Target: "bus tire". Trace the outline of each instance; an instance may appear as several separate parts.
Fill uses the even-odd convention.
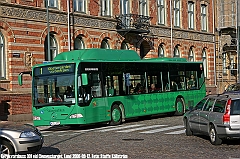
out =
[[[184,114],[185,105],[184,102],[183,98],[177,98],[175,105],[175,114],[173,115],[178,116],[180,116]]]
[[[118,125],[122,123],[122,113],[120,108],[119,105],[115,104],[114,104],[111,109],[111,118],[110,125]]]

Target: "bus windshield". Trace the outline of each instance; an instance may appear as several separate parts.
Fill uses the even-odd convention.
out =
[[[74,70],[74,66],[70,65],[66,65],[62,66],[63,65],[60,66],[36,68],[35,73],[33,79],[34,84],[33,85],[33,94],[34,106],[55,105],[60,105],[68,103],[71,104],[75,103],[75,87],[74,85],[75,81]],[[42,73],[37,73],[40,71]],[[69,67],[71,68],[67,68],[67,66]]]

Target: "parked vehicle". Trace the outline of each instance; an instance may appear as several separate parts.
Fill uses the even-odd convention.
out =
[[[41,133],[37,128],[33,126],[28,124],[20,125],[19,124],[11,125],[1,124],[0,127],[0,158],[8,155],[23,154],[27,154],[34,153],[40,150],[44,141],[43,137]]]
[[[209,95],[204,98],[194,107],[190,107],[190,110],[184,114],[183,118],[184,124],[186,131],[186,136],[190,136],[196,133],[197,134],[206,135],[210,137],[210,142],[214,145],[220,145],[224,139],[240,139],[240,94],[230,93],[218,95]]]
[[[235,93],[239,92],[240,94],[240,83],[236,83],[232,84],[228,85],[228,86],[224,92],[225,93]]]

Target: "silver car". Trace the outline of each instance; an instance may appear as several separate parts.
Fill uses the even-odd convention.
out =
[[[4,156],[10,155],[21,154],[28,154],[33,153],[39,151],[42,147],[44,141],[41,132],[35,127],[31,125],[27,124],[21,125],[17,124],[11,125],[13,124],[1,124],[0,127],[0,158],[5,158]]]
[[[206,135],[210,137],[210,142],[214,145],[220,145],[224,139],[240,139],[240,94],[228,93],[229,94],[213,95],[209,95],[204,98],[194,107],[190,107],[188,112],[184,113],[183,120],[186,131],[185,132],[187,136],[191,136],[195,133],[197,134]]]

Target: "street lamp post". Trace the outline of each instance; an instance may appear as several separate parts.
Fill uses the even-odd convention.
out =
[[[47,53],[48,61],[52,60],[51,59],[50,48],[50,33],[49,18],[49,0],[47,0]]]

